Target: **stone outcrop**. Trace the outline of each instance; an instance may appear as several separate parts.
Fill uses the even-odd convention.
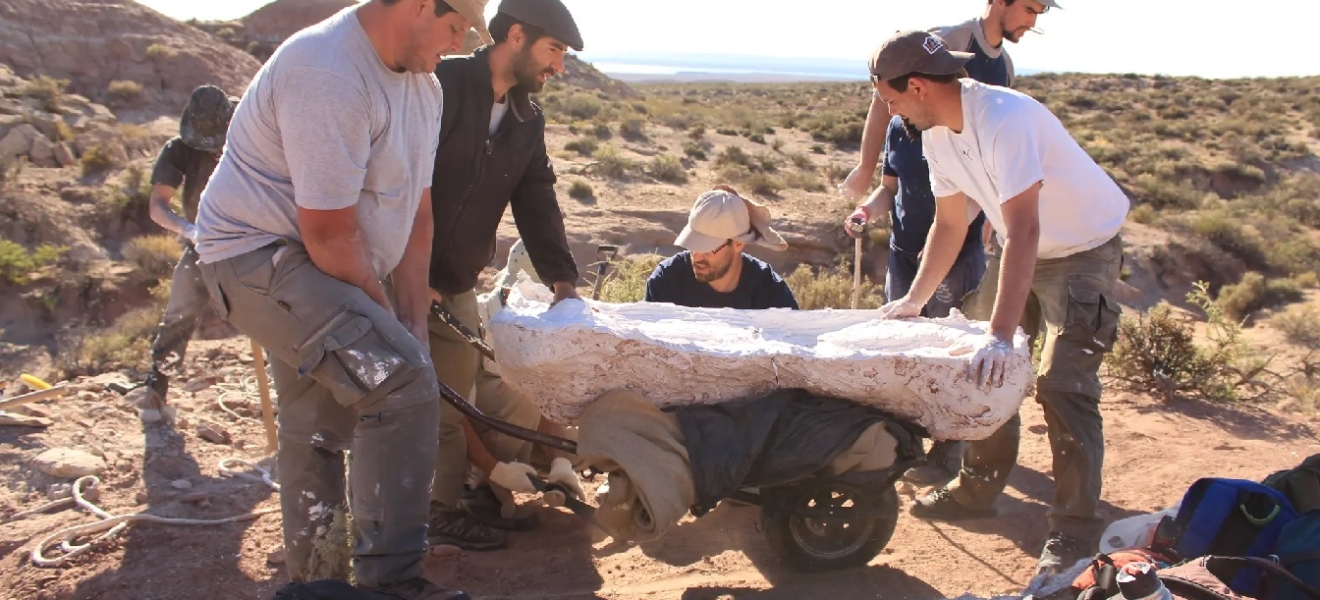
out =
[[[41,75],[68,80],[68,91],[107,104],[114,95],[110,91],[111,81],[132,81],[142,86],[136,106],[166,114],[178,114],[191,91],[200,84],[216,84],[235,96],[241,94],[261,65],[255,58],[194,27],[175,21],[131,0],[5,0],[0,3],[0,63],[9,65],[17,75],[31,79]]]

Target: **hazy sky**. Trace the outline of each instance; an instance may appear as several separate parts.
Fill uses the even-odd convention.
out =
[[[1320,3],[1315,0],[1278,0],[1261,4],[1221,1],[1215,10],[1207,0],[1058,0],[1066,8],[1043,15],[1037,23],[1045,35],[1027,34],[1020,44],[1009,46],[1017,68],[1058,71],[1155,73],[1219,77],[1320,75],[1320,58],[1302,33],[1320,18]],[[750,54],[764,56],[803,56],[857,59],[863,78],[865,59],[877,43],[898,29],[931,27],[959,22],[980,14],[985,0],[813,0],[809,2],[774,0],[671,0],[656,3],[639,0],[563,0],[574,14],[586,44],[584,56],[621,52]],[[225,19],[242,17],[269,0],[226,0],[218,3],[193,0],[138,0],[148,6],[177,19]],[[495,14],[499,0],[490,0],[488,15]]]

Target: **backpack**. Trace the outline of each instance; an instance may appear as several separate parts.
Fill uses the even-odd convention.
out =
[[[1296,467],[1276,472],[1267,477],[1263,482],[1267,486],[1278,490],[1284,494],[1298,513],[1304,513],[1313,509],[1320,508],[1320,453],[1309,457]]]
[[[1177,562],[1165,554],[1152,549],[1130,548],[1106,554],[1099,554],[1094,557],[1091,563],[1073,582],[1068,590],[1068,598],[1079,600],[1105,600],[1119,594],[1119,590],[1116,576],[1125,565],[1132,563],[1148,563],[1160,571]]]
[[[1285,496],[1276,489],[1252,481],[1220,478],[1204,478],[1193,483],[1184,496],[1174,521],[1178,530],[1177,542],[1173,549],[1180,557],[1191,558],[1208,556],[1227,557],[1266,557],[1273,554],[1282,528],[1298,516]],[[1262,574],[1259,566],[1243,562],[1219,561],[1214,574],[1237,592],[1253,597],[1257,595]]]
[[[1275,552],[1279,562],[1290,573],[1311,587],[1320,588],[1320,508],[1310,510],[1286,525],[1282,531]],[[1308,594],[1292,581],[1283,581],[1276,590],[1274,600],[1309,600]]]

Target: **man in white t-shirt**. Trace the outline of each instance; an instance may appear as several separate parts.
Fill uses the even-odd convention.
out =
[[[896,114],[921,131],[937,212],[919,270],[907,295],[881,308],[887,319],[917,316],[956,258],[971,217],[982,209],[1003,250],[991,259],[977,295],[995,300],[976,304],[990,308],[989,314],[969,314],[974,319],[989,320],[989,331],[974,347],[967,375],[985,387],[1002,385],[1004,365],[1012,353],[1012,339],[1019,323],[1033,338],[1045,333],[1036,398],[1043,408],[1054,458],[1053,471],[1057,487],[1049,517],[1050,531],[1037,568],[1042,572],[1060,572],[1094,553],[1104,523],[1098,515],[1104,447],[1098,369],[1117,337],[1119,305],[1108,297],[1120,271],[1122,256],[1120,233],[1130,202],[1108,175],[1084,151],[1049,110],[1026,94],[960,77],[971,53],[951,52],[941,38],[925,31],[899,32],[877,48],[869,63],[876,95]],[[916,501],[911,510],[916,517],[947,520],[994,516],[992,504],[1003,489],[1017,457],[1021,419],[1016,417],[988,439],[968,444],[959,480]]]

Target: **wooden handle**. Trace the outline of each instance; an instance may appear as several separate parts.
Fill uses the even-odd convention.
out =
[[[863,242],[860,237],[855,240],[854,267],[854,272],[851,308],[855,310],[859,305],[859,298],[862,268],[862,248]]]
[[[275,453],[278,449],[277,427],[275,422],[273,409],[266,369],[264,350],[255,340],[251,340],[251,346],[261,402],[262,415],[266,433],[268,453]]]
[[[33,402],[48,399],[61,397],[69,390],[66,384],[61,384],[54,387],[36,391],[0,401],[0,410],[5,410]]]

